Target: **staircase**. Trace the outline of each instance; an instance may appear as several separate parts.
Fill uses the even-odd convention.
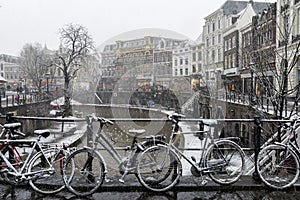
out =
[[[244,169],[245,173],[245,175],[252,175],[255,170],[255,155],[254,153],[252,154],[245,159],[245,164],[246,168]],[[277,133],[275,133],[266,143],[261,146],[261,148],[263,148],[271,143],[272,143],[273,139],[277,137]],[[282,136],[282,143],[286,143],[288,139],[289,135],[289,131],[288,131],[283,135]],[[297,137],[297,141],[298,143],[300,139],[298,138]]]
[[[193,111],[193,107],[195,99],[197,99],[200,95],[200,91],[196,91],[181,107],[181,112],[184,114],[189,110]]]

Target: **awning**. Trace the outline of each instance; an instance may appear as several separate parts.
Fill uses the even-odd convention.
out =
[[[7,80],[1,76],[0,77],[0,83],[8,82],[7,81]]]

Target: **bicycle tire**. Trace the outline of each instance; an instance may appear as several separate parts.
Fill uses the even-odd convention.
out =
[[[65,160],[69,153],[60,149],[56,148],[50,148],[36,154],[30,161],[28,167],[28,173],[37,173],[37,177],[33,177],[29,182],[30,186],[37,192],[44,194],[54,194],[59,192],[65,188],[65,185],[62,178],[62,170],[63,164]],[[48,172],[41,172],[41,170],[52,170]],[[45,159],[48,159],[49,162],[45,162]]]
[[[140,156],[146,149],[156,145],[167,145],[165,141],[157,140],[148,140],[150,141],[145,141],[140,143],[141,149],[138,149],[133,156],[133,162],[132,162],[136,167],[137,165],[138,160],[138,156]],[[161,182],[165,180],[171,174],[172,170],[172,168],[169,168],[169,170],[163,178],[162,176],[160,180],[157,180],[157,182]],[[139,179],[138,174],[136,169],[135,173],[134,173],[137,178],[138,179]]]
[[[104,161],[102,157],[99,153],[92,149],[87,147],[82,148],[77,150],[71,153],[66,160],[63,169],[63,179],[67,189],[74,194],[81,197],[86,196],[92,195],[102,184],[105,177],[106,167]],[[71,163],[73,159],[74,163],[74,167]]]
[[[158,192],[163,192],[169,190],[175,186],[179,181],[180,177],[182,173],[182,166],[179,158],[177,154],[167,146],[163,145],[156,145],[158,146],[153,146],[145,150],[140,156],[138,161],[137,168],[138,179],[141,184],[147,189],[151,191]]]
[[[281,144],[271,144],[262,149],[259,153],[257,159],[257,163],[256,163],[258,175],[264,183],[266,185],[272,188],[277,189],[284,189],[289,187],[293,185],[297,180],[299,176],[299,158],[296,152],[285,145]]]
[[[210,178],[215,182],[221,185],[229,185],[234,183],[239,180],[243,173],[245,164],[244,155],[245,155],[242,149],[235,142],[228,140],[219,140],[210,146],[207,150],[205,157],[205,165],[208,169]]]

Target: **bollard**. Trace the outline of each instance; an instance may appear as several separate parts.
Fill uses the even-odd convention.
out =
[[[255,116],[254,119],[254,125],[255,123],[254,130],[254,140],[255,154],[255,158],[254,156],[255,162],[255,171],[252,175],[252,178],[256,181],[260,182],[261,181],[257,171],[258,154],[260,150],[260,145],[261,129],[261,117],[259,116]]]

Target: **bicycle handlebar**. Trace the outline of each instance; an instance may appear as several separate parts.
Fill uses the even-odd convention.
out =
[[[168,119],[174,122],[175,123],[177,123],[181,120],[179,119],[186,116],[178,113],[173,113],[168,115]]]
[[[111,125],[115,124],[110,120],[102,117],[97,117],[97,121],[98,121],[103,124],[107,124],[107,123]]]
[[[86,120],[88,124],[92,124],[93,122],[98,121],[101,123],[99,124],[108,124],[113,125],[114,123],[110,120],[103,117],[97,117],[93,114],[94,115],[90,115],[86,116]]]

